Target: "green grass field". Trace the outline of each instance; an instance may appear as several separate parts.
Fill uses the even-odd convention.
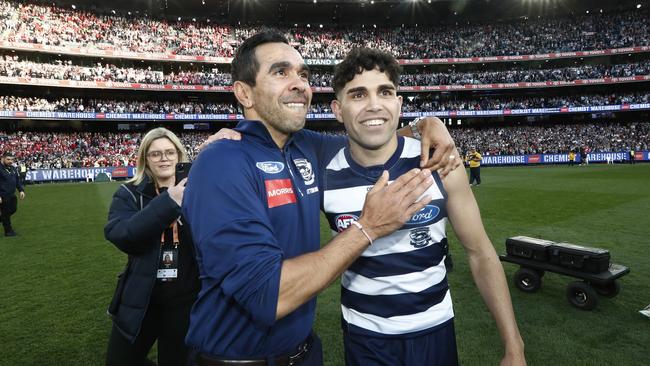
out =
[[[546,274],[540,293],[524,294],[512,286],[511,277],[517,266],[504,264],[520,329],[524,338],[529,365],[643,365],[650,359],[650,321],[637,312],[650,303],[650,163],[632,166],[542,167],[485,168],[482,173],[484,184],[474,189],[487,231],[498,252],[503,254],[505,239],[510,236],[525,235],[605,248],[611,251],[613,261],[629,266],[632,272],[621,279],[622,289],[620,295],[612,299],[601,298],[599,307],[589,312],[577,310],[569,305],[565,298],[565,286],[573,279],[553,274]],[[114,288],[116,276],[125,263],[125,256],[103,239],[103,229],[110,199],[117,185],[113,183],[28,185],[26,199],[19,203],[18,213],[13,217],[18,238],[0,237],[0,365],[103,365],[110,322],[105,312]],[[454,236],[450,234],[455,269],[450,275],[450,284],[454,301],[460,359],[463,365],[498,365],[502,350],[496,329],[472,281],[464,255]],[[326,365],[342,365],[338,283],[319,296],[316,328],[323,341]],[[323,238],[329,239],[328,230],[322,225]]]

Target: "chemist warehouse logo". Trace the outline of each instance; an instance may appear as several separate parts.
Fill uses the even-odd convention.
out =
[[[292,184],[290,179],[278,179],[276,180],[266,180],[265,183],[266,188],[267,196],[268,207],[271,208],[293,203],[296,203],[296,197],[293,189]]]

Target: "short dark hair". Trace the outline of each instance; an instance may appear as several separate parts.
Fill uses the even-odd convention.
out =
[[[335,68],[332,84],[335,94],[342,90],[348,82],[350,82],[357,74],[361,74],[364,71],[370,71],[376,68],[387,74],[390,81],[397,87],[399,84],[399,79],[402,71],[401,67],[393,55],[388,52],[362,47],[352,49],[341,63],[338,64]]]
[[[3,159],[5,157],[15,157],[15,154],[13,152],[9,151],[4,151],[2,155]]]
[[[287,38],[279,32],[272,30],[267,30],[256,34],[245,40],[237,49],[235,56],[232,61],[231,68],[232,82],[241,81],[251,86],[255,86],[256,76],[259,70],[259,63],[255,56],[255,49],[259,46],[268,43],[282,43],[289,44]]]

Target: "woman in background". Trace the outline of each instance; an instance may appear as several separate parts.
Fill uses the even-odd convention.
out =
[[[181,207],[186,179],[175,184],[175,167],[177,163],[187,161],[187,154],[176,134],[164,128],[155,128],[145,135],[138,150],[137,171],[135,177],[119,187],[113,197],[104,237],[129,256],[126,268],[119,276],[118,284],[108,311],[112,318],[113,324],[107,351],[106,364],[112,366],[142,365],[151,364],[147,356],[154,342],[158,340],[158,365],[185,365],[188,352],[184,339],[188,327],[190,310],[200,287],[190,232],[181,215]]]

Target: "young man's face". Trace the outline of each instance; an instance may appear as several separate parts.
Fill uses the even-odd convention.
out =
[[[352,143],[355,143],[365,149],[372,150],[377,150],[390,145],[396,143],[396,134],[402,103],[402,97],[397,95],[396,86],[391,82],[386,73],[374,69],[370,71],[364,70],[361,74],[357,74],[337,95],[337,99],[332,102],[332,109],[338,121],[344,124]]]
[[[255,52],[259,67],[255,86],[251,88],[251,98],[253,113],[258,115],[260,120],[266,123],[276,130],[284,134],[289,134],[298,131],[304,127],[306,117],[312,98],[312,91],[309,84],[309,72],[302,57],[292,46],[282,43],[268,43],[257,47]]]

